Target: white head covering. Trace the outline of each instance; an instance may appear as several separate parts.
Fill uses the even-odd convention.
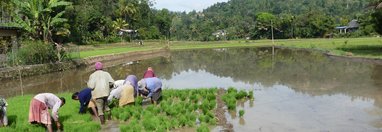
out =
[[[144,79],[140,79],[142,80],[138,81],[138,89],[140,90],[144,90],[146,86],[146,83]]]

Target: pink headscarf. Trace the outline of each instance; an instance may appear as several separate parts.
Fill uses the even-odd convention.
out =
[[[96,62],[95,65],[95,69],[98,70],[102,70],[103,68],[103,64],[100,62]]]

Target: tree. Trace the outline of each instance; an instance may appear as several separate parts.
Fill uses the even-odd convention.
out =
[[[119,3],[119,7],[118,11],[120,15],[120,16],[124,17],[124,20],[130,23],[134,20],[134,14],[135,16],[138,10],[137,9],[137,5],[136,7],[135,3],[131,2],[127,2],[126,0],[120,0]]]
[[[24,1],[20,0],[12,0],[19,9],[19,16],[15,17],[17,23],[19,23],[33,38],[43,40],[46,42],[52,42],[52,37],[54,31],[62,30],[64,24],[67,20],[66,18],[62,18],[65,12],[62,8],[73,5],[71,4],[73,3],[62,0],[28,0]]]
[[[112,27],[117,31],[120,31],[118,30],[123,29],[129,25],[126,21],[120,18],[116,19],[118,20],[113,21]]]
[[[373,7],[372,20],[373,24],[374,22],[374,27],[376,32],[382,35],[382,0],[377,0],[379,1],[372,2],[371,1],[370,6]]]

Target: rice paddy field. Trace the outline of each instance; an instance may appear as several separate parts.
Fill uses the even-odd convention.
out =
[[[234,88],[228,88],[228,90],[213,88],[202,88],[200,89],[167,89],[162,91],[162,97],[159,103],[156,105],[146,102],[144,102],[142,97],[137,97],[135,103],[122,107],[113,107],[113,103],[111,104],[112,110],[112,120],[117,121],[119,126],[120,131],[156,131],[160,132],[186,128],[192,128],[198,131],[203,132],[208,131],[215,126],[223,126],[227,123],[223,121],[225,117],[220,115],[223,110],[223,112],[236,109],[237,100],[254,100],[253,91],[237,90]],[[66,97],[66,104],[59,109],[59,119],[63,126],[62,131],[97,131],[101,130],[101,126],[98,120],[94,120],[89,112],[85,114],[78,114],[79,102],[71,99],[71,93],[61,93],[56,95]],[[7,99],[8,103],[8,110],[9,126],[0,128],[0,132],[12,132],[27,131],[32,132],[45,131],[45,127],[42,125],[32,125],[28,123],[29,103],[33,96],[34,95],[26,95],[24,96],[18,96]],[[245,116],[243,111],[237,115]],[[219,101],[224,101],[224,103],[219,104]]]

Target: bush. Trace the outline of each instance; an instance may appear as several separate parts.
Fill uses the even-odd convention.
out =
[[[40,41],[34,41],[36,42],[29,41],[28,42],[24,42],[24,43],[19,50],[17,54],[17,58],[12,58],[13,56],[10,55],[11,58],[19,62],[19,64],[28,65],[37,64],[50,63],[59,61],[60,59],[63,60],[68,59],[67,55],[66,54],[63,50],[61,51],[60,52],[60,56],[58,56],[57,52],[52,44],[47,44]]]

